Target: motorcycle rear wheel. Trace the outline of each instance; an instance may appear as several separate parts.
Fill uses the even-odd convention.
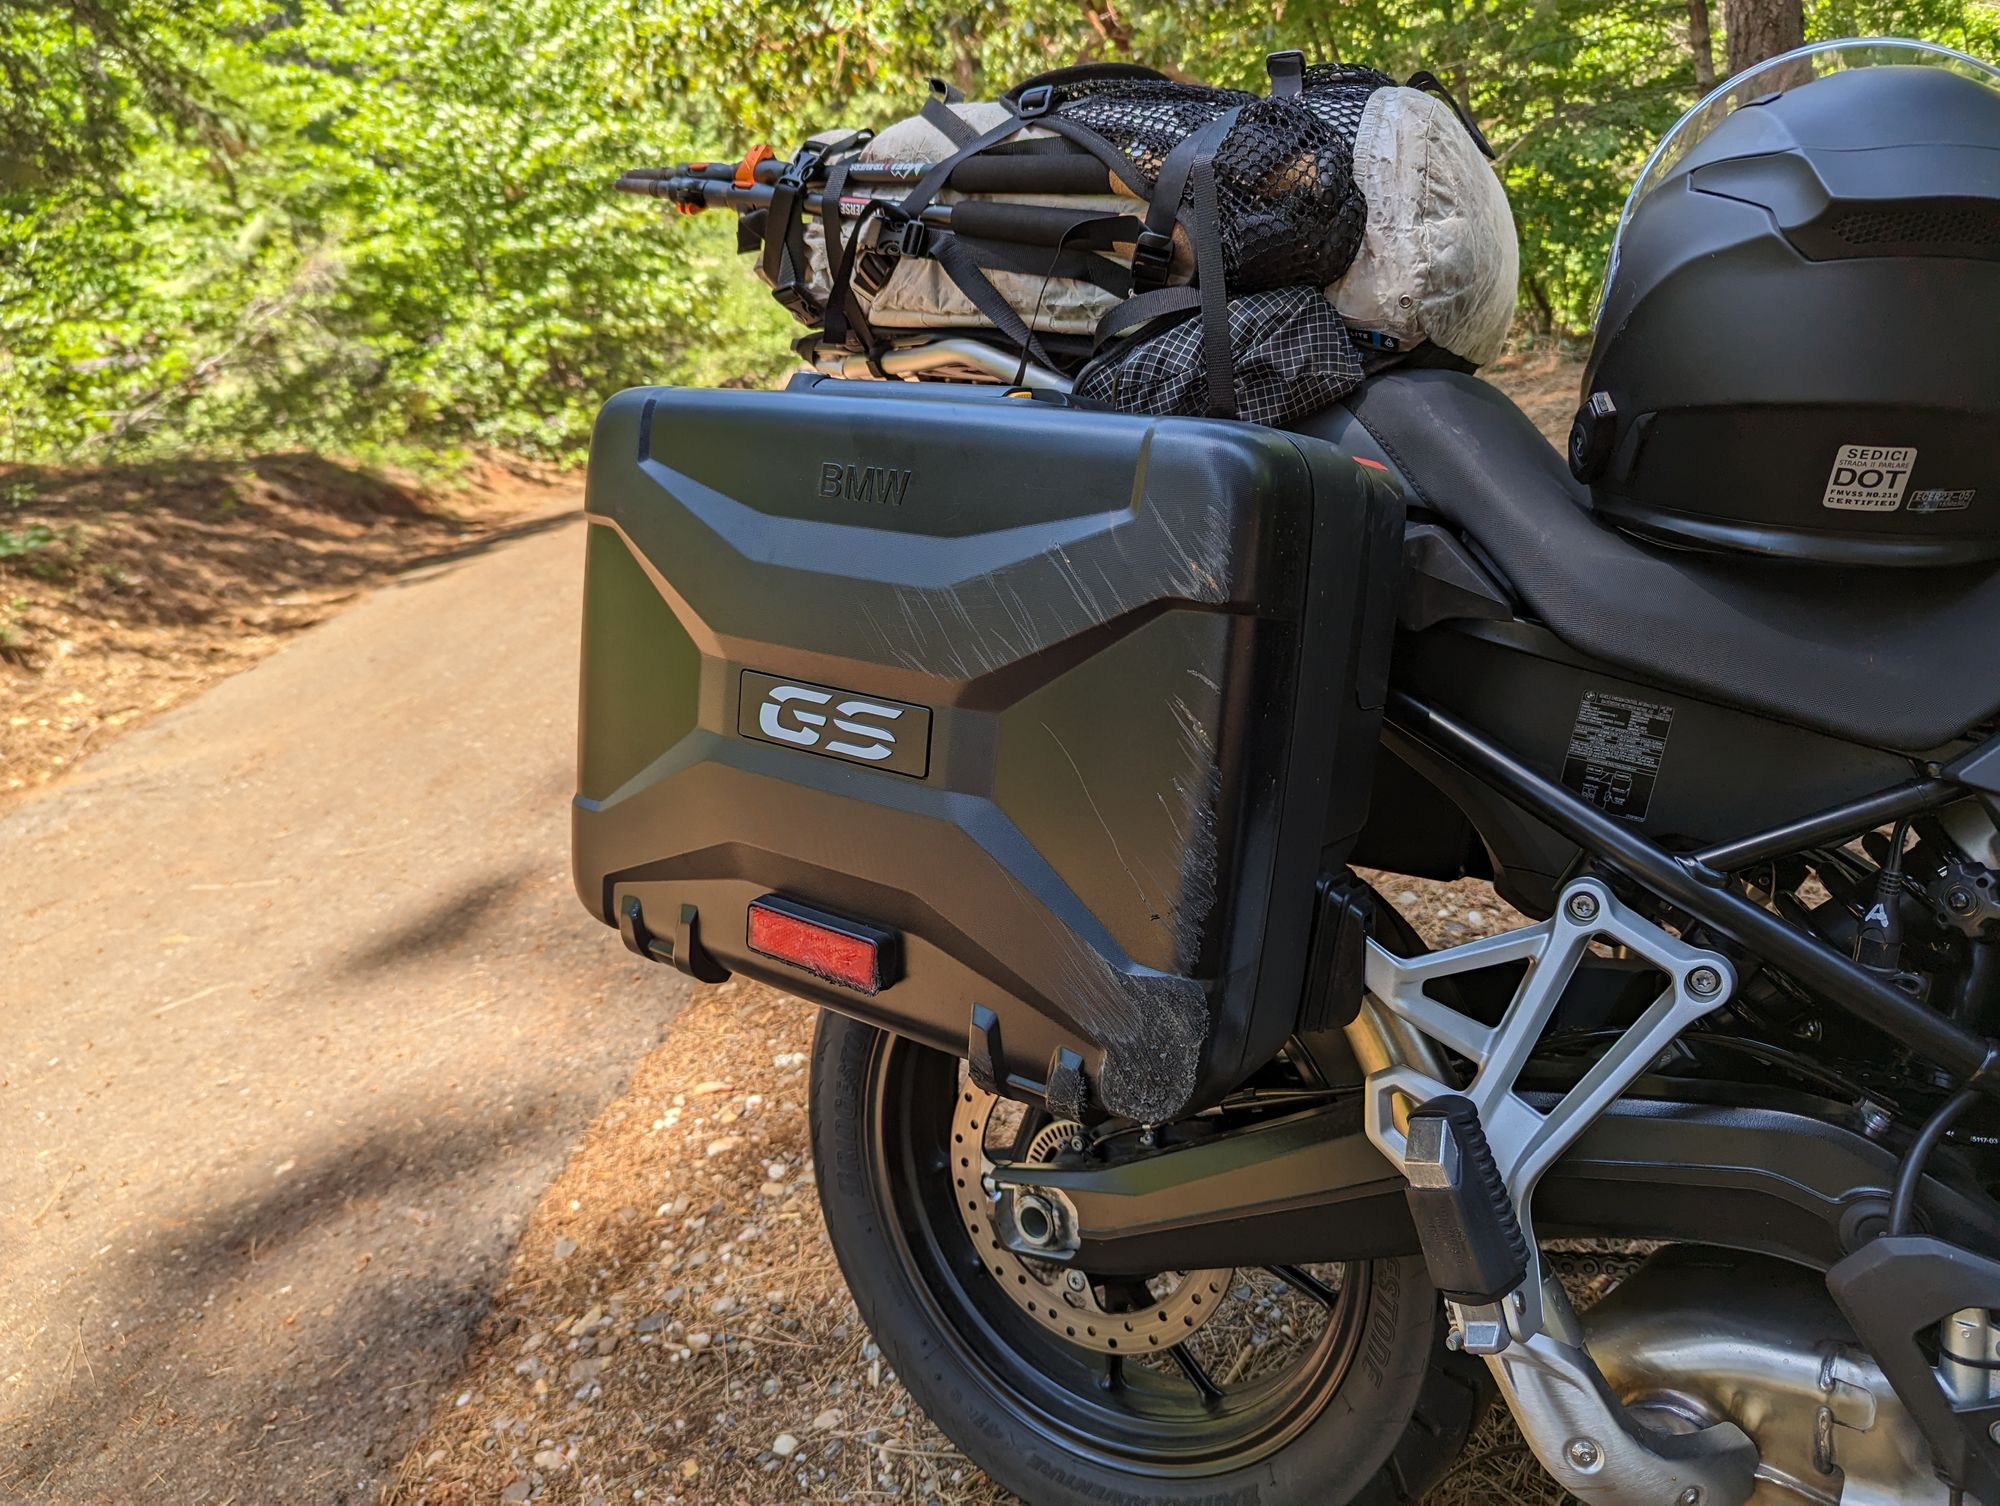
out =
[[[1483,1367],[1445,1350],[1441,1306],[1416,1258],[1350,1263],[1322,1281],[1299,1270],[1272,1268],[1294,1292],[1310,1293],[1319,1310],[1286,1366],[1240,1387],[1220,1384],[1192,1354],[1119,1356],[1069,1344],[1004,1294],[960,1216],[952,1121],[965,1087],[956,1059],[830,1012],[822,1012],[814,1044],[811,1091],[812,1146],[829,1237],[861,1314],[901,1381],[940,1429],[994,1479],[1035,1506],[1134,1502],[1244,1506],[1394,1506],[1417,1501],[1456,1459],[1491,1395]]]

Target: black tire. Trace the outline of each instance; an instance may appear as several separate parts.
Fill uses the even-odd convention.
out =
[[[939,1428],[987,1473],[1033,1506],[1170,1503],[1174,1506],[1398,1506],[1419,1500],[1456,1459],[1492,1395],[1484,1367],[1445,1350],[1442,1307],[1418,1259],[1384,1260],[1356,1266],[1351,1309],[1342,1316],[1338,1371],[1308,1356],[1297,1394],[1259,1403],[1276,1421],[1262,1427],[1239,1421],[1205,1453],[1177,1426],[1155,1455],[1110,1420],[1092,1432],[1126,1382],[1064,1385],[1061,1377],[1084,1374],[1084,1359],[1070,1363],[1056,1338],[1008,1329],[1005,1302],[955,1215],[950,1159],[927,1103],[941,1082],[947,1126],[958,1085],[955,1060],[834,1013],[822,1012],[813,1050],[811,1126],[820,1195],[833,1247],[863,1319],[909,1391]],[[963,1251],[947,1244],[956,1229]]]

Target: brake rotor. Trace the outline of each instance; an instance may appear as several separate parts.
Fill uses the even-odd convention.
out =
[[[962,1084],[953,1127],[960,1215],[988,1273],[1006,1295],[1041,1327],[1075,1345],[1109,1354],[1170,1350],[1192,1335],[1215,1314],[1232,1288],[1234,1268],[1162,1272],[1149,1278],[1100,1278],[1065,1263],[1019,1255],[1004,1245],[993,1217],[997,1199],[985,1192],[984,1179],[991,1166],[983,1140],[997,1098],[968,1083]],[[1034,1135],[1022,1164],[1052,1164],[1060,1151],[1080,1148],[1088,1141],[1085,1127],[1073,1121],[1054,1121]]]

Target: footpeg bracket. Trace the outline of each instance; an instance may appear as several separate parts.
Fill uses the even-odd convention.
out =
[[[1532,1196],[1542,1176],[1684,1029],[1725,1002],[1735,990],[1735,972],[1725,957],[1682,941],[1624,906],[1601,879],[1586,876],[1566,886],[1549,921],[1417,958],[1400,958],[1371,939],[1367,964],[1369,1007],[1475,1065],[1474,1077],[1462,1090],[1406,1059],[1368,1076],[1365,1103],[1368,1138],[1405,1173],[1426,1256],[1451,1309],[1452,1335],[1460,1347],[1485,1357],[1541,1463],[1575,1496],[1603,1506],[1740,1506],[1754,1490],[1758,1451],[1740,1427],[1725,1421],[1682,1435],[1661,1434],[1638,1420],[1612,1394],[1587,1351],[1563,1290],[1545,1276],[1532,1223]],[[1572,980],[1599,940],[1617,944],[1660,970],[1667,982],[1660,994],[1551,1109],[1536,1108],[1515,1087]],[[1489,1027],[1430,996],[1428,984],[1511,962],[1526,968],[1500,1023]]]

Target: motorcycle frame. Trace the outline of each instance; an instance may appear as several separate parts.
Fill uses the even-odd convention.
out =
[[[1386,731],[1392,742],[1405,738],[1464,771],[1524,808],[1598,860],[1755,956],[1816,990],[1829,1002],[1914,1050],[1988,1097],[2000,1097],[2000,1044],[1966,1029],[1729,888],[1729,873],[1770,857],[1872,829],[1883,822],[1964,798],[2000,799],[2000,746],[1985,744],[1921,779],[1693,854],[1675,854],[1538,773],[1486,736],[1408,691],[1396,690],[1389,697]]]
[[[1883,1230],[1900,1156],[1846,1106],[1776,1090],[1714,1089],[1718,1102],[1698,1101],[1710,1089],[1657,1078],[1611,1106],[1547,1175],[1538,1200],[1546,1234],[1702,1243],[1751,1250],[1825,1270]],[[1103,1167],[998,1166],[996,1184],[1058,1190],[1074,1208],[1078,1245],[1067,1257],[1090,1270],[1137,1273],[1210,1260],[1304,1263],[1416,1253],[1401,1174],[1368,1141],[1359,1095],[1319,1108]],[[1391,692],[1384,732],[1390,744],[1416,744],[1509,798],[1596,859],[1761,959],[1814,986],[1829,1002],[1889,1034],[1989,1096],[2000,1095],[2000,1044],[1962,1028],[1734,891],[1731,875],[1747,868],[1970,797],[2000,806],[2000,747],[1985,745],[1914,780],[1692,853],[1672,853],[1534,771],[1486,736],[1410,692]],[[1923,1179],[1920,1206],[1936,1235],[1973,1249],[2000,1245],[2000,1205],[1947,1165],[1933,1162]]]

